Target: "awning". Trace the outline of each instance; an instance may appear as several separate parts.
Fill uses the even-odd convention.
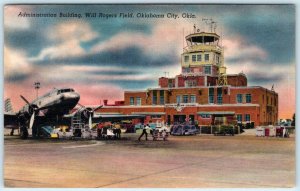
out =
[[[231,111],[213,111],[211,112],[197,112],[198,115],[216,115],[214,116],[220,115],[218,116],[223,115],[235,115],[235,112]]]

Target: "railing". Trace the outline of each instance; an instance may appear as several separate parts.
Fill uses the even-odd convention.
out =
[[[213,51],[217,51],[221,52],[222,50],[222,48],[216,45],[192,45],[190,46],[184,47],[183,50],[184,54],[185,52],[196,51],[200,50]]]

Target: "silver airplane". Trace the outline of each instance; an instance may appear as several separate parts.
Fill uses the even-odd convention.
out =
[[[5,128],[12,128],[11,135],[13,135],[14,129],[19,129],[21,138],[26,139],[28,136],[28,128],[32,128],[34,125],[37,116],[41,120],[62,118],[64,115],[69,113],[77,104],[81,96],[73,90],[75,89],[70,88],[66,88],[58,89],[55,88],[49,92],[44,95],[39,97],[31,102],[30,102],[25,98],[21,95],[20,96],[26,104],[17,113],[7,112],[4,113],[4,124]]]

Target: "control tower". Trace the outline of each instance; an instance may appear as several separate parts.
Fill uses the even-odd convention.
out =
[[[214,33],[212,30],[215,22],[211,21],[211,22],[206,24],[211,25],[211,32],[207,32],[201,31],[194,26],[194,32],[186,36],[186,40],[187,46],[183,50],[181,57],[181,66],[183,75],[200,75],[219,76],[224,79],[218,79],[221,83],[221,85],[226,85],[226,79],[223,77],[226,76],[226,67],[224,66],[224,62],[223,47],[219,45],[220,41],[220,36],[215,33],[215,26],[214,29]]]

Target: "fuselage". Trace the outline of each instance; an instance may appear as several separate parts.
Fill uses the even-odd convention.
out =
[[[72,109],[76,106],[81,96],[77,93],[71,88],[64,88],[62,89],[54,89],[46,94],[37,98],[37,99],[33,100],[30,104],[38,108],[45,116],[50,115],[62,115],[66,114]],[[27,104],[22,108],[23,112],[25,112],[30,110],[30,108],[28,104]]]

